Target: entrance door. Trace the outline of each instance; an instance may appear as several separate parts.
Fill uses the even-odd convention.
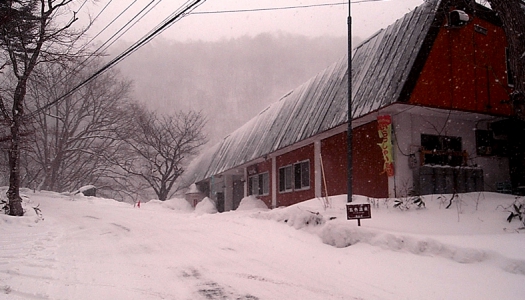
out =
[[[508,144],[507,149],[509,160],[511,182],[514,193],[521,194],[525,194],[525,139],[522,138],[525,136],[525,122],[512,119],[508,119],[492,123],[491,127],[496,135],[501,136],[506,136]]]
[[[240,180],[234,180],[233,185],[233,210],[236,210],[238,207],[241,201],[244,196],[244,182]]]
[[[225,206],[225,200],[224,193],[222,192],[218,192],[216,193],[217,199],[217,208],[218,212],[224,212]]]

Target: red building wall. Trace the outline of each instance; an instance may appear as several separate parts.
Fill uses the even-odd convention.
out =
[[[442,27],[437,37],[410,98],[409,103],[441,108],[501,115],[510,115],[512,111],[511,106],[506,102],[509,98],[510,89],[507,83],[505,48],[507,44],[503,29],[487,21],[477,18],[460,28],[452,28]],[[475,27],[486,29],[486,34],[480,33]]]
[[[382,174],[383,170],[383,158],[380,147],[377,145],[382,141],[379,137],[376,121],[364,125],[353,129],[353,141],[352,145],[353,149],[353,193],[357,195],[362,195],[379,198],[388,197],[388,179],[386,174]],[[321,141],[321,150],[326,179],[327,179],[327,190],[329,196],[343,194],[347,194],[347,131],[328,138]],[[325,189],[323,184],[322,194],[325,195]]]
[[[322,160],[326,181],[326,189],[323,180],[322,191],[322,195],[325,196],[327,191],[329,196],[338,195],[347,193],[347,131],[324,139],[321,142],[321,150]]]
[[[357,195],[363,195],[378,198],[384,198],[388,197],[388,177],[383,171],[384,161],[381,149],[379,145],[381,142],[378,131],[378,122],[374,121],[353,130],[353,183],[353,193]]]
[[[284,192],[282,193],[278,191],[278,185],[277,188],[277,207],[282,206],[287,206],[303,201],[310,199],[315,198],[314,175],[314,146],[315,145],[311,144],[298,149],[284,154],[276,158],[277,171],[278,173],[279,168],[285,166],[299,162],[309,160],[310,166],[310,188],[305,190],[296,191],[290,192]],[[277,177],[277,182],[279,182],[278,175]]]

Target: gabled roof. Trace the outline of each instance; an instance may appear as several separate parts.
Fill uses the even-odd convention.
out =
[[[197,182],[244,164],[338,126],[347,123],[347,97],[348,93],[347,58],[345,57],[272,104],[255,117],[214,146],[207,149],[191,163],[185,175],[187,183]],[[402,98],[408,78],[414,73],[413,68],[419,56],[428,50],[434,38],[427,38],[435,25],[437,10],[441,1],[437,0],[424,3],[385,29],[380,30],[353,50],[352,57],[352,101],[353,119],[361,117],[397,101]]]

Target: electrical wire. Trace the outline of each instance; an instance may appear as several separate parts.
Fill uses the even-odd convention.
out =
[[[65,80],[72,74],[73,74],[86,65],[100,53],[102,53],[119,38],[121,37],[123,33],[120,35],[109,45],[103,49],[101,48],[106,44],[112,39],[135,19],[150,5],[157,0],[152,0],[149,4],[138,13],[122,27],[109,39],[104,43],[99,48],[92,52],[82,61],[74,68],[60,78],[56,82],[52,88],[53,88],[60,84],[64,84]],[[104,31],[139,0],[135,0],[129,5],[118,15],[106,26],[93,38],[77,51],[81,52],[99,35]],[[97,15],[93,21],[96,20],[109,5],[113,1],[110,0]],[[85,0],[83,4],[76,10],[79,11],[86,4],[87,0]],[[140,18],[140,20],[143,16],[151,11],[151,8]],[[133,26],[136,22],[135,21],[126,31]],[[159,2],[163,0],[158,0]],[[42,109],[37,110],[41,111]],[[31,116],[35,114],[33,113]]]
[[[79,52],[81,52],[86,49],[89,44],[104,31],[124,12],[132,5],[138,0],[135,0],[133,3],[120,14],[115,18],[105,27],[97,34],[86,43],[85,44],[84,46],[80,48]],[[88,30],[89,28],[100,16],[112,2],[114,0],[110,0],[101,10],[91,21],[89,27],[88,25]],[[73,71],[74,71],[77,69],[75,68]],[[82,4],[81,8],[83,6]]]
[[[163,0],[160,0],[156,3],[137,19],[129,26],[124,30],[123,26],[119,31],[125,30],[123,31],[108,44],[102,49],[101,48],[97,49],[98,52],[103,53],[110,47],[120,38],[130,30],[134,26],[155,8]],[[109,42],[109,40],[105,43]]]
[[[113,59],[93,74],[81,82],[63,95],[45,105],[25,117],[30,118],[36,114],[53,106],[65,98],[71,95],[79,89],[100,75],[112,68],[119,62],[137,50],[165,30],[170,26],[189,14],[207,0],[195,0],[185,2],[186,7],[181,7],[153,29],[147,34],[119,55]]]
[[[95,50],[93,54],[100,53],[102,48],[106,45],[118,35],[120,36],[117,37],[121,37],[123,35],[119,35],[126,27],[131,27],[137,23],[133,23],[131,26],[130,24],[142,14],[146,11],[149,6],[153,4],[156,0],[152,0],[143,8],[140,11],[115,33],[100,46]],[[146,13],[149,12],[148,10]],[[103,49],[107,49],[107,46],[106,48]]]
[[[147,33],[143,38],[133,44],[129,48],[114,59],[110,63],[117,60],[119,61],[128,56],[137,50],[152,39],[165,30],[171,25],[189,14],[189,12],[197,7],[202,4],[206,0],[202,0],[192,1],[188,0],[185,4],[165,19],[158,25]],[[185,5],[187,7],[182,7]]]
[[[189,0],[143,37],[96,72],[80,83],[68,92],[27,116],[29,117],[56,104],[76,91],[95,78],[111,68],[119,62],[136,51],[170,26],[189,14],[212,14],[221,13],[244,12],[269,11],[275,10],[294,9],[308,8],[326,6],[343,5],[347,5],[349,2],[340,2],[319,4],[266,8],[237,10],[206,12],[194,12],[192,11],[207,0],[201,0],[191,1]],[[83,66],[88,60],[93,58],[98,53],[104,51],[110,46],[162,1],[161,0],[148,10],[146,10],[155,0],[153,0],[115,33],[81,63],[79,64],[79,68]],[[382,2],[387,0],[357,0],[350,3]],[[97,36],[123,14],[121,13],[97,35]],[[126,10],[137,1],[135,0],[126,9]],[[105,47],[109,42],[109,46]],[[103,10],[108,6],[106,5]]]
[[[271,11],[282,10],[295,9],[312,8],[329,6],[333,6],[348,5],[348,2],[335,2],[333,3],[323,3],[319,4],[301,5],[292,6],[276,7],[262,8],[246,9],[230,10],[214,11],[210,11],[192,12],[192,15],[219,14],[226,13],[243,13],[250,12]],[[383,2],[388,0],[357,0],[350,3],[352,4],[356,4],[372,2]]]
[[[113,0],[110,0],[101,10],[95,17],[96,18],[93,18],[92,22],[96,21],[100,15],[104,12],[107,7],[111,4]]]
[[[96,50],[91,53],[82,61],[74,68],[66,74],[55,83],[55,86],[65,81],[67,77],[76,72],[81,68],[86,65],[92,60],[100,53],[102,53],[115,42],[141,19],[150,12],[153,8],[159,4],[163,0],[153,0],[138,12],[134,17],[127,22],[114,34],[100,46]],[[91,42],[99,35],[104,31],[139,0],[135,0],[129,5],[118,15],[81,49],[78,51],[83,51],[87,46]],[[111,0],[99,13],[95,19],[105,10],[112,1]],[[159,1],[148,10],[146,8],[156,1]],[[133,24],[130,23],[136,20]],[[109,43],[106,47],[103,46]],[[147,11],[144,13],[142,12]]]
[[[316,7],[331,6],[346,5],[349,3],[347,2],[339,2],[337,3],[330,3],[318,4],[306,5],[294,6],[276,7],[262,8],[246,9],[230,10],[214,11],[210,11],[194,12],[191,14],[196,15],[212,14],[233,13],[257,12],[263,11],[267,11],[286,10],[291,9],[312,8]],[[377,0],[370,0],[373,1],[379,1]]]
[[[87,45],[89,44],[102,33],[111,25],[124,13],[135,3],[139,0],[135,0],[119,14],[109,23],[92,38],[85,44]],[[103,8],[95,18],[93,21],[94,22],[102,13],[109,5],[112,1],[113,0],[111,0]]]
[[[87,2],[89,0],[85,0],[80,6],[77,10],[78,11],[80,11],[84,6]],[[70,21],[69,20],[70,24],[75,18],[75,16],[76,12],[75,11]],[[57,14],[57,10],[54,10],[53,14],[54,16],[56,12]]]
[[[308,5],[294,6],[283,7],[267,8],[254,9],[238,10],[218,11],[200,12],[192,12],[191,15],[198,14],[215,14],[220,13],[243,12],[271,11],[274,10],[295,9],[304,8],[309,8],[326,6],[343,5],[347,5],[349,2],[337,2],[335,3],[329,3]],[[102,53],[108,49],[112,45],[123,35],[127,32],[138,22],[153,9],[163,0],[160,0],[144,14],[139,18],[130,26],[126,29],[119,35],[115,39],[115,36],[127,26],[129,22],[115,34],[98,48],[94,53]],[[352,3],[379,2],[387,0],[360,0],[352,2]],[[167,17],[169,18],[175,14],[175,13]],[[113,42],[109,42],[112,38]],[[189,1],[185,2],[188,3]]]

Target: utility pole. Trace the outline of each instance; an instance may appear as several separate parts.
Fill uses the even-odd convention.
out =
[[[352,56],[351,58],[352,50],[352,30],[351,7],[351,0],[349,0],[348,5],[348,17],[347,21],[348,27],[348,97],[347,101],[348,105],[348,117],[347,140],[347,201],[348,203],[352,202],[352,197],[353,193],[352,189],[353,177],[352,148],[352,83]]]

